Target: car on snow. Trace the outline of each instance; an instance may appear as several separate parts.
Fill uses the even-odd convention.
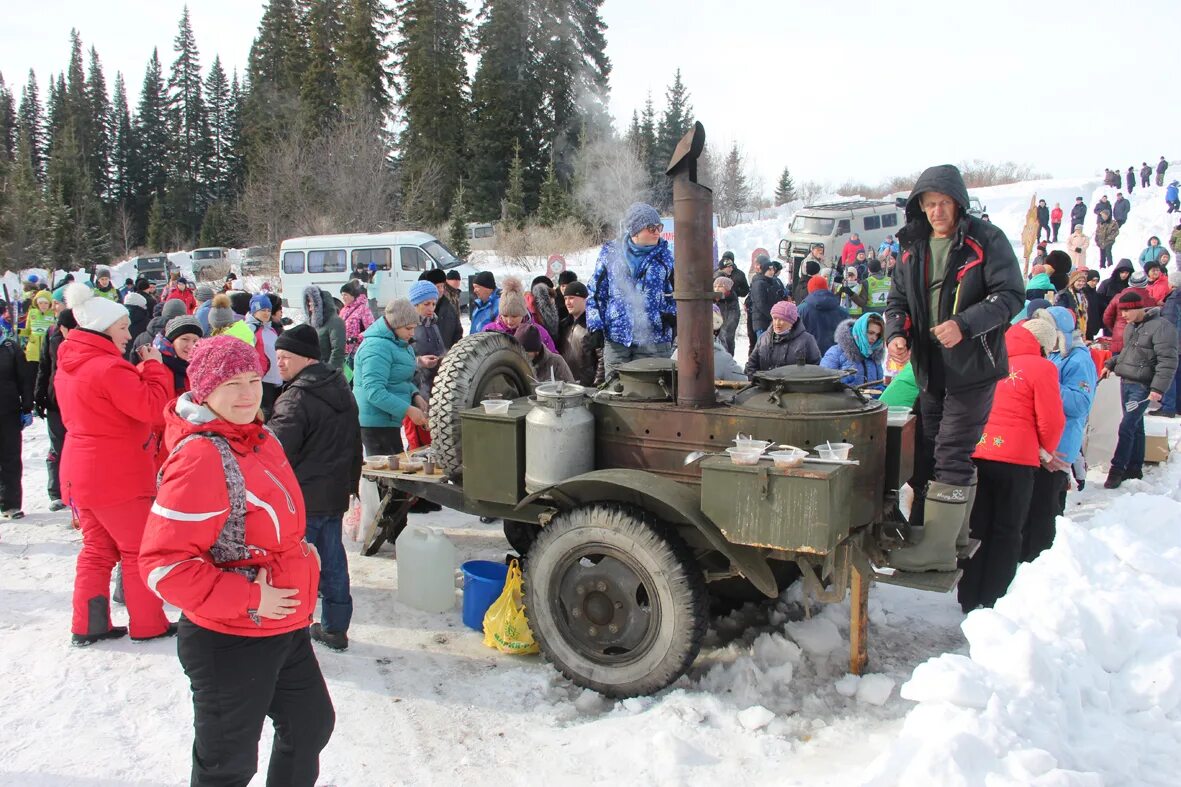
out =
[[[137,277],[141,277],[158,286],[163,286],[167,283],[169,275],[175,267],[170,263],[167,254],[158,254],[156,255],[139,256],[132,259]]]
[[[228,272],[229,265],[228,256],[228,249],[221,247],[197,248],[190,253],[194,280],[205,280],[215,278],[219,278]]]
[[[240,273],[245,274],[255,274],[276,268],[277,260],[273,244],[266,246],[251,246],[244,250],[240,263]]]
[[[792,216],[787,237],[780,242],[779,257],[790,264],[793,270],[808,255],[813,244],[819,242],[825,245],[825,260],[832,262],[839,260],[844,246],[854,231],[867,249],[876,249],[888,235],[895,235],[904,222],[904,210],[896,201],[880,200],[853,200],[808,206],[800,209]]]

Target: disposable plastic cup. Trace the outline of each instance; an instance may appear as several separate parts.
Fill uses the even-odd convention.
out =
[[[511,400],[503,399],[489,399],[481,402],[485,410],[486,414],[495,414],[502,415],[507,413],[511,404]]]
[[[789,449],[769,453],[769,457],[773,460],[775,467],[780,468],[789,468],[801,466],[807,452]]]
[[[762,454],[762,449],[742,449],[731,447],[726,449],[727,454],[729,455],[733,464],[738,465],[757,465]]]

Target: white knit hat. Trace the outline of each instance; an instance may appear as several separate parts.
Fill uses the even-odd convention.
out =
[[[96,297],[89,286],[79,281],[67,286],[64,295],[66,305],[71,309],[80,328],[99,332],[103,332],[120,319],[130,317],[127,309],[121,304],[103,297]]]

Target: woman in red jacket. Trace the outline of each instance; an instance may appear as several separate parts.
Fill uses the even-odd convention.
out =
[[[182,610],[177,655],[191,683],[194,707],[193,785],[246,785],[257,770],[257,744],[267,715],[274,721],[275,736],[267,785],[315,785],[320,753],[332,734],[334,711],[307,630],[317,601],[319,558],[305,540],[306,515],[300,486],[281,446],[259,417],[262,394],[260,361],[253,348],[232,335],[200,340],[191,355],[188,373],[190,388],[167,409],[165,441],[169,450],[144,538],[140,567],[153,591]]]
[[[93,295],[85,284],[74,283],[63,294],[79,325],[60,346],[54,388],[67,434],[60,469],[64,500],[73,508],[82,532],[83,544],[77,562],[73,599],[72,642],[79,646],[127,635],[128,627],[110,625],[109,590],[112,569],[121,559],[124,569],[124,594],[132,639],[142,641],[176,633],[164,615],[162,603],[145,585],[138,569],[142,535],[155,490],[155,441],[151,439],[151,427],[173,395],[171,374],[161,361],[161,352],[149,346],[139,349],[140,364],[134,366],[122,357],[131,338],[129,314],[123,305]]]
[[[181,300],[185,305],[187,314],[193,314],[197,306],[195,296],[186,279],[182,277],[178,279],[175,289],[171,291],[166,300]]]
[[[1045,357],[1057,344],[1057,328],[1053,322],[1037,317],[1012,326],[1005,336],[1009,360],[1009,376],[997,383],[989,419],[973,456],[978,478],[970,520],[970,536],[982,541],[978,552],[966,562],[957,597],[965,614],[979,606],[990,607],[1006,592],[1018,566],[1022,545],[1022,529],[1032,498],[1036,468],[1042,463],[1051,461],[1066,422],[1055,365]]]

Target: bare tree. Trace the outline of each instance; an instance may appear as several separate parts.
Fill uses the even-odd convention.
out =
[[[130,256],[132,239],[135,231],[134,218],[124,203],[119,203],[116,207],[113,215],[112,228],[112,240],[115,245],[115,249],[119,251],[123,258]]]

